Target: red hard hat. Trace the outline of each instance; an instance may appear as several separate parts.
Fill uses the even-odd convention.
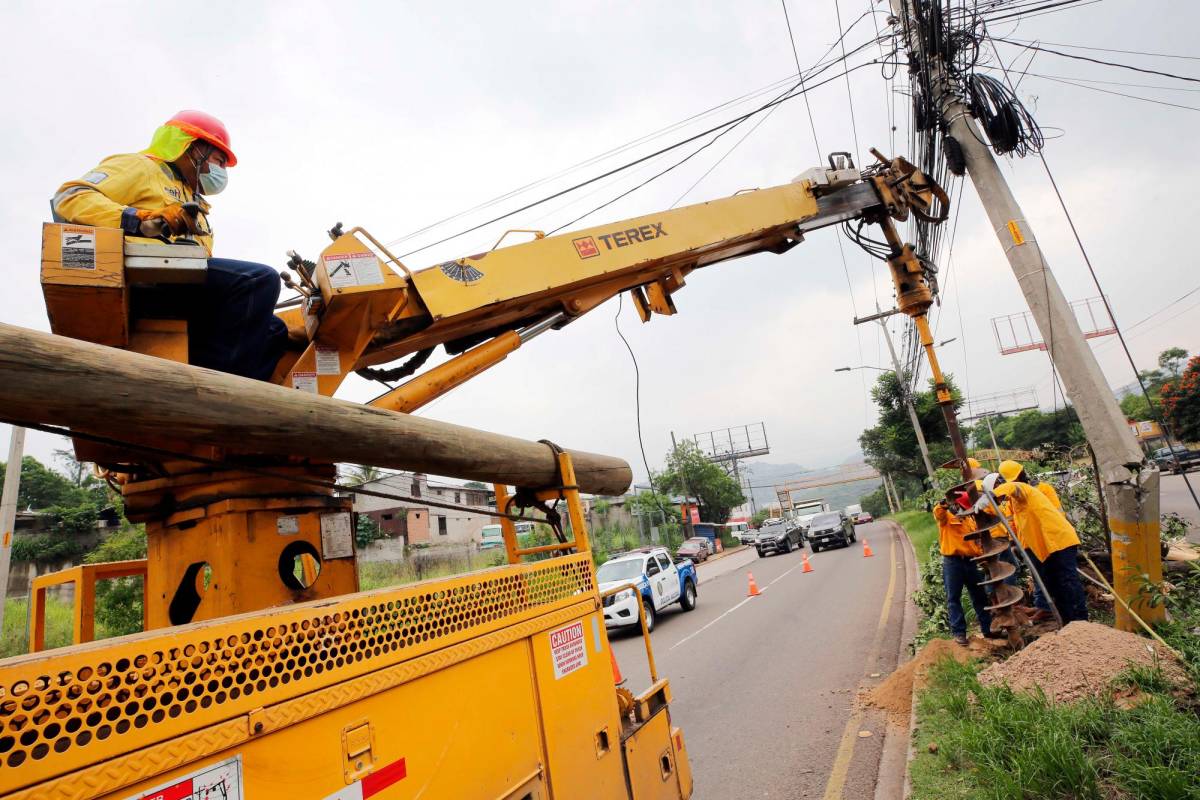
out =
[[[230,146],[230,139],[225,126],[219,119],[202,111],[194,110],[182,110],[175,114],[166,124],[178,128],[186,133],[209,143],[221,150],[227,156],[227,166],[236,166],[237,160]]]

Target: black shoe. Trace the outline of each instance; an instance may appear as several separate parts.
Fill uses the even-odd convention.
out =
[[[961,635],[955,635],[953,638],[956,644],[964,647],[969,646],[968,638],[964,635],[960,634]]]

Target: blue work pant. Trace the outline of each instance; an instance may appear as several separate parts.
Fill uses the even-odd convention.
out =
[[[277,271],[266,265],[236,260],[211,258],[208,262],[206,284],[188,299],[189,360],[191,364],[258,380],[268,380],[286,347],[288,335],[286,325],[273,312],[280,293],[280,277]]]
[[[1077,570],[1077,556],[1078,546],[1072,546],[1050,554],[1044,562],[1039,560],[1030,552],[1030,557],[1042,578],[1048,592],[1058,610],[1064,625],[1072,621],[1086,621],[1088,617],[1086,598]]]
[[[964,556],[943,556],[942,571],[952,634],[957,636],[966,634],[966,621],[961,601],[962,590],[966,588],[983,632],[986,636],[990,632],[991,615],[986,609],[988,597],[980,582],[984,577],[974,562]]]

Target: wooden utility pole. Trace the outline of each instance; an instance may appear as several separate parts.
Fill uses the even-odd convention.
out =
[[[15,532],[15,520],[18,502],[21,470],[22,465],[25,435],[25,428],[12,426],[9,452],[0,504],[0,631],[3,631],[12,545]]]
[[[162,442],[176,442],[179,451],[198,444],[224,448],[229,455],[297,456],[324,463],[355,463],[528,488],[559,486],[558,459],[549,445],[344,401],[56,335],[0,324],[0,419],[18,424],[52,424],[137,445],[163,446]],[[633,479],[628,463],[618,458],[570,450],[578,487],[583,492],[601,495],[622,495]]]
[[[949,131],[963,151],[966,168],[1017,281],[1096,457],[1110,516],[1114,589],[1148,623],[1164,620],[1165,608],[1147,603],[1140,591],[1142,583],[1161,584],[1162,568],[1159,547],[1159,472],[1142,454],[1065,297],[1042,252],[1032,228],[1013,195],[979,127],[960,97],[961,89],[950,82],[937,55],[927,53],[921,42],[913,0],[891,0],[892,12],[909,37],[907,45],[912,57],[925,62],[931,77],[932,99]],[[1135,631],[1136,623],[1119,602],[1116,611],[1117,628]]]

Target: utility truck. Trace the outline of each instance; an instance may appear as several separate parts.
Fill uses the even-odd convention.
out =
[[[697,270],[753,253],[788,251],[817,229],[854,221],[880,226],[901,312],[911,315],[926,339],[930,267],[899,237],[894,220],[945,218],[947,198],[941,187],[906,161],[876,155],[878,163],[861,170],[842,154],[782,185],[503,247],[413,270],[362,228],[329,230],[330,243],[314,261],[291,253],[285,280],[297,293],[277,310],[294,343],[266,383],[188,366],[188,320],[170,300],[205,283],[206,252],[193,243],[124,238],[121,230],[49,222],[43,228],[41,278],[52,334],[0,324],[0,420],[72,436],[76,454],[122,494],[127,517],[146,526],[148,557],[114,564],[90,564],[37,578],[31,600],[31,654],[0,661],[0,795],[13,800],[73,798],[477,798],[506,800],[688,798],[693,788],[683,733],[671,720],[669,685],[649,659],[651,684],[634,692],[619,684],[607,632],[606,598],[626,590],[600,588],[579,493],[619,495],[631,484],[632,472],[623,460],[443,423],[410,413],[500,362],[523,345],[626,293],[643,321],[677,312],[674,297]],[[506,563],[495,568],[398,587],[359,592],[351,495],[375,490],[338,485],[334,466],[342,461],[493,483]],[[145,633],[94,642],[95,581],[140,575],[144,586]],[[74,645],[45,652],[45,594],[53,585],[74,584]],[[351,371],[383,382],[387,389],[365,406],[332,398]],[[652,619],[670,589],[684,602],[687,571],[668,559],[659,600],[636,605]],[[555,537],[548,545],[521,544],[517,522],[547,523]],[[395,499],[418,505],[462,506],[395,493]],[[438,346],[450,356],[435,368],[421,368]]]

